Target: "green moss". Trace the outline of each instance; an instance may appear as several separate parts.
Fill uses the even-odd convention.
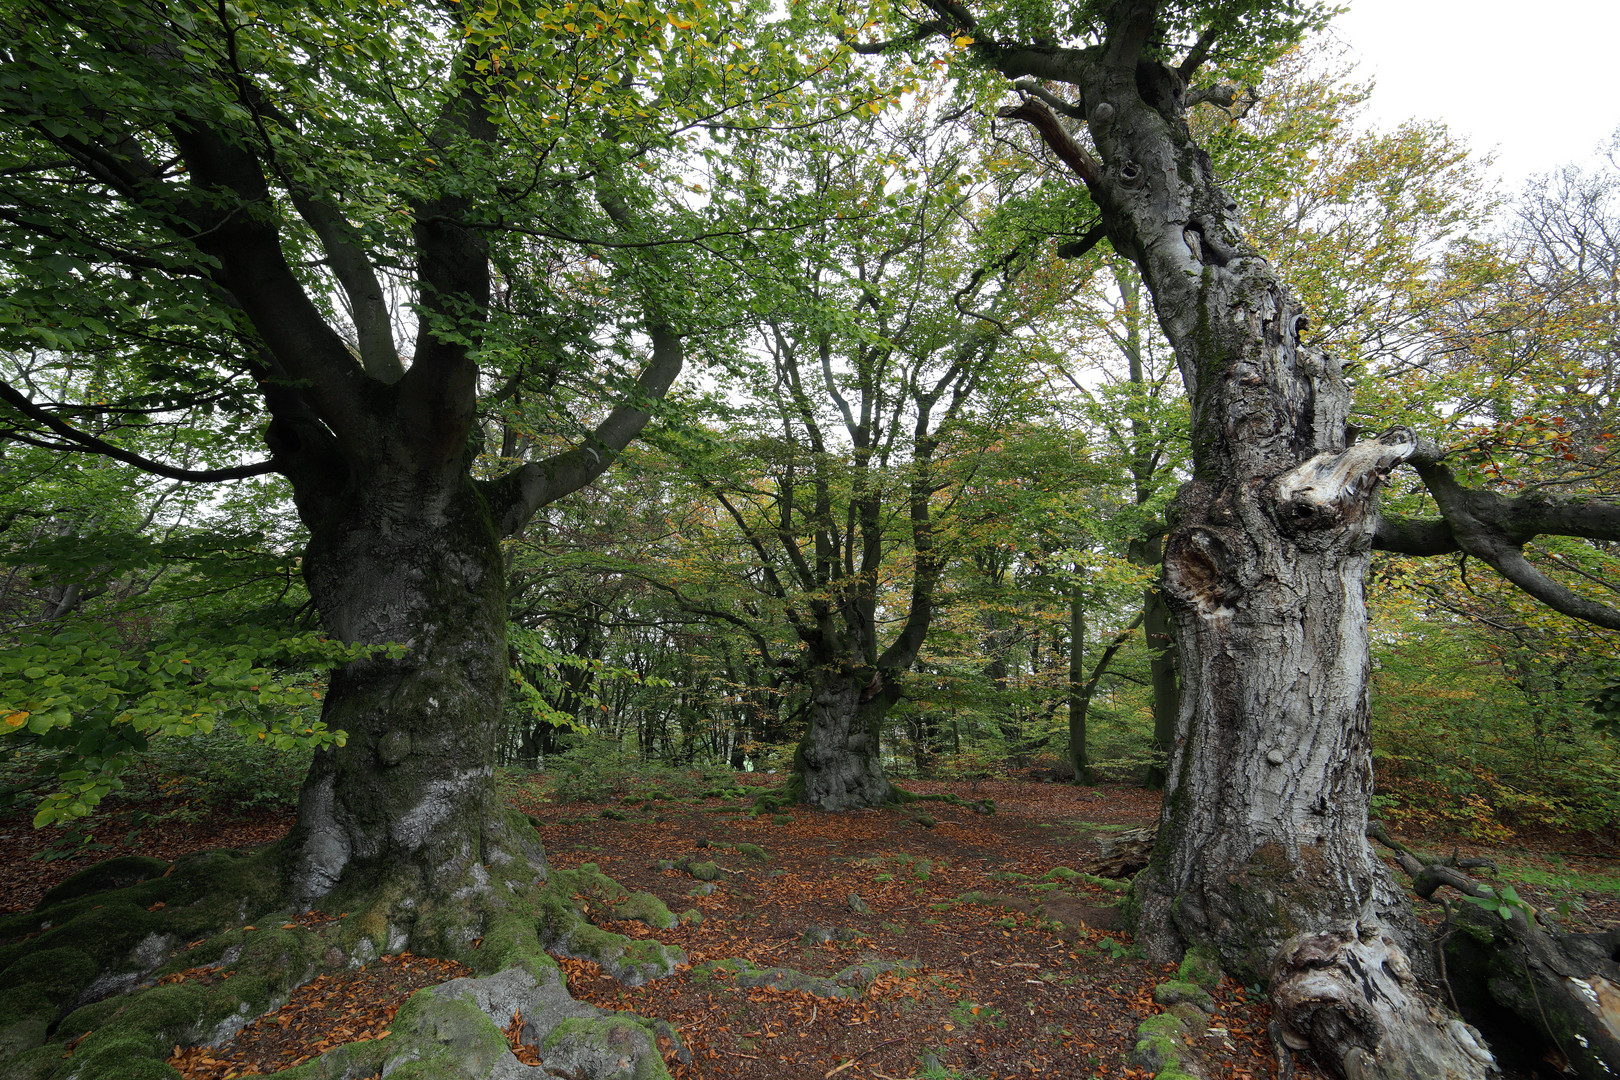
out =
[[[0,1023],[5,1023],[12,1011],[3,1003],[9,995],[26,987],[37,993],[47,1002],[57,1007],[67,1003],[99,975],[100,967],[90,956],[77,949],[58,947],[33,952],[19,959],[0,972],[0,986],[9,988],[0,998]]]
[[[35,910],[42,910],[89,894],[128,887],[164,874],[171,864],[161,859],[132,855],[107,860],[75,873],[45,893]]]
[[[98,1042],[101,1034],[144,1034],[158,1049],[186,1040],[204,1010],[207,989],[193,983],[178,983],[153,987],[130,995],[122,1008],[87,1038],[87,1043]]]
[[[464,962],[479,975],[487,975],[519,964],[540,980],[547,969],[555,970],[558,964],[541,946],[531,905],[519,904],[519,910],[502,912],[493,918],[486,928],[481,946],[468,951]]]
[[[108,1019],[124,1006],[125,1000],[120,997],[113,997],[86,1005],[72,1012],[58,1025],[53,1037],[58,1041],[68,1041],[102,1027]]]
[[[759,861],[769,861],[770,855],[761,847],[751,843],[736,843],[727,845],[740,855]]]
[[[1199,945],[1188,949],[1178,971],[1178,979],[1183,982],[1194,983],[1206,991],[1212,991],[1217,987],[1222,976],[1220,964],[1213,950],[1206,946]]]
[[[542,1057],[552,1071],[568,1075],[588,1075],[598,1080],[669,1080],[669,1074],[656,1047],[649,1025],[622,1017],[596,1019],[570,1018],[558,1023],[542,1042]]]
[[[1138,1040],[1131,1054],[1131,1060],[1157,1075],[1162,1075],[1168,1070],[1179,1070],[1181,1047],[1175,1039],[1162,1035],[1149,1035]]]
[[[153,1047],[138,1039],[127,1038],[120,1040],[110,1040],[88,1050],[83,1047],[74,1055],[72,1073],[75,1080],[177,1080],[181,1075],[161,1058],[167,1054],[167,1048]]]
[[[1199,984],[1188,981],[1168,981],[1157,985],[1154,989],[1153,999],[1156,1004],[1167,1006],[1185,1002],[1201,1008],[1206,1007],[1213,1007],[1213,1001],[1209,993]]]
[[[371,1040],[339,1046],[315,1059],[298,1066],[274,1073],[278,1080],[337,1080],[350,1077],[373,1077],[380,1073],[389,1055],[398,1051],[401,1042],[392,1037],[384,1040]]]
[[[461,1076],[486,1076],[508,1051],[505,1036],[471,999],[439,997],[429,988],[414,993],[401,1008],[391,1027],[422,1056],[390,1070],[389,1077],[404,1080],[440,1080]],[[388,1049],[396,1055],[401,1051],[398,1043]]]
[[[1138,1026],[1138,1034],[1144,1036],[1162,1036],[1179,1039],[1186,1034],[1186,1026],[1180,1018],[1170,1013],[1163,1013],[1143,1020]]]
[[[646,892],[635,892],[614,908],[614,913],[617,918],[638,920],[656,929],[669,929],[677,925],[677,920],[666,905],[654,895]]]
[[[24,1051],[8,1060],[4,1050],[0,1048],[0,1061],[5,1062],[7,1080],[46,1080],[65,1064],[61,1044],[47,1044]]]
[[[720,876],[721,870],[713,861],[688,861],[678,865],[691,876],[701,881],[716,881]]]

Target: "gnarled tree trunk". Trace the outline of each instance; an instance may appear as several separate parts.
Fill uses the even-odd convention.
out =
[[[837,811],[883,805],[895,800],[895,790],[884,774],[881,761],[881,723],[892,702],[876,670],[839,665],[812,678],[810,688],[809,727],[795,755],[794,787],[802,786],[799,797],[804,803],[824,810]]]
[[[1063,79],[1080,90],[1073,112],[1086,118],[1100,161],[1075,142],[1042,101],[1053,97],[1035,83],[1018,84],[1030,98],[1002,115],[1029,120],[1086,181],[1111,244],[1139,266],[1191,400],[1194,475],[1172,509],[1165,554],[1164,588],[1176,618],[1181,680],[1181,706],[1155,857],[1135,882],[1139,941],[1154,960],[1174,959],[1190,942],[1214,946],[1227,968],[1245,981],[1266,978],[1279,954],[1313,950],[1339,957],[1350,941],[1363,952],[1341,968],[1405,971],[1414,938],[1409,906],[1364,839],[1370,791],[1367,623],[1362,587],[1374,529],[1373,495],[1381,476],[1417,447],[1412,433],[1400,430],[1372,443],[1346,445],[1350,393],[1335,359],[1301,341],[1308,322],[1271,267],[1244,242],[1235,207],[1187,129],[1185,76],[1150,56],[1159,13],[1153,0],[1127,0],[1112,9],[1105,43],[1086,52],[1040,48],[1001,51],[995,61],[1006,75]],[[1347,1076],[1483,1075],[1486,1065],[1414,982],[1402,982],[1400,1001],[1384,1000],[1367,980],[1332,980],[1326,959],[1322,978],[1343,991],[1318,1016],[1320,1030],[1366,1023],[1352,1058],[1327,1039],[1316,1048]]]
[[[507,681],[505,588],[498,542],[485,499],[464,474],[427,481],[418,476],[371,476],[352,481],[346,498],[331,500],[329,514],[313,517],[303,569],[326,630],[345,643],[404,646],[404,654],[354,661],[334,674],[325,699],[324,719],[331,728],[348,732],[346,744],[319,752],[303,789],[292,843],[292,889],[297,903],[309,904],[339,885],[375,892],[379,885],[411,900],[396,933],[402,937],[421,912],[508,878],[527,885],[545,868],[541,847],[512,826],[495,798],[492,775]],[[460,932],[476,937],[473,921],[462,920]]]

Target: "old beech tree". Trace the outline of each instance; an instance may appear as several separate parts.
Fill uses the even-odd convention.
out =
[[[1308,319],[1273,270],[1244,240],[1238,208],[1189,132],[1187,111],[1204,101],[1231,102],[1236,88],[1199,82],[1207,62],[1250,58],[1293,39],[1322,14],[1317,6],[1259,0],[1203,4],[1140,0],[1073,5],[1058,25],[1032,5],[981,10],[955,0],[923,0],[926,8],[891,41],[857,44],[861,51],[917,49],[936,37],[1008,79],[1021,100],[1000,116],[1034,125],[1046,147],[1080,178],[1095,207],[1096,225],[1069,253],[1104,239],[1138,266],[1177,360],[1192,408],[1193,475],[1172,507],[1163,584],[1174,610],[1184,688],[1158,843],[1150,867],[1135,881],[1139,940],[1152,958],[1174,959],[1188,943],[1212,947],[1240,977],[1271,979],[1280,1050],[1310,1047],[1347,1076],[1481,1076],[1491,1067],[1472,1031],[1449,1021],[1412,975],[1430,959],[1402,890],[1369,848],[1368,639],[1363,584],[1373,545],[1411,553],[1468,552],[1557,609],[1613,627],[1620,617],[1541,574],[1524,559],[1521,545],[1538,533],[1620,539],[1620,513],[1613,507],[1548,499],[1511,499],[1459,487],[1436,449],[1406,428],[1353,442],[1346,434],[1351,397],[1336,359],[1307,343]],[[1445,517],[1421,523],[1380,520],[1373,499],[1382,478],[1404,461],[1417,467]],[[1573,1059],[1604,1040],[1592,1014],[1559,1002],[1584,1042],[1565,1037]],[[1598,969],[1560,971],[1541,987]],[[1547,944],[1537,928],[1520,926],[1520,937]]]
[[[348,742],[318,751],[283,858],[289,899],[302,906],[328,895],[393,897],[402,930],[432,898],[478,893],[493,872],[527,882],[542,865],[540,849],[495,798],[491,769],[509,674],[502,542],[547,503],[592,481],[637,434],[682,368],[691,329],[704,316],[691,242],[712,220],[666,194],[684,187],[665,167],[679,155],[682,126],[770,104],[794,50],[772,50],[745,89],[711,62],[717,43],[745,26],[695,4],[683,19],[651,6],[548,15],[515,5],[85,3],[17,3],[0,20],[5,166],[0,192],[8,293],[6,348],[58,350],[87,374],[56,392],[0,385],[11,425],[38,444],[110,454],[166,477],[203,482],[274,472],[286,477],[309,538],[301,567],[322,626],[341,642],[404,647],[338,669],[325,696],[325,721]],[[268,460],[215,471],[188,470],[130,453],[94,433],[134,407],[183,409],[204,399],[232,411],[247,429],[263,424]],[[492,475],[476,475],[481,393],[543,395],[561,385],[586,404],[573,441]],[[144,406],[116,400],[116,364],[170,389]],[[747,231],[735,206],[725,228]]]

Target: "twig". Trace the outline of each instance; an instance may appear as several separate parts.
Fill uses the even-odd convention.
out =
[[[829,1080],[833,1076],[853,1066],[865,1057],[884,1047],[904,1041],[904,1037],[898,1037],[875,1045],[864,1051],[825,1074],[824,1080]]]

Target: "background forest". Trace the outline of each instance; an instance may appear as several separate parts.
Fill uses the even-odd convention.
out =
[[[694,766],[788,772],[820,671],[863,657],[906,672],[899,686],[867,687],[883,707],[883,766],[891,776],[974,777],[1035,768],[1052,779],[1160,781],[1175,710],[1175,649],[1155,582],[1166,507],[1188,468],[1187,415],[1178,375],[1130,263],[1085,241],[1085,227],[1061,219],[1073,182],[1026,129],[990,119],[925,72],[905,71],[886,94],[764,140],[742,121],[662,146],[656,168],[687,214],[736,226],[689,285],[688,373],[653,411],[654,422],[593,485],[546,507],[504,544],[512,685],[501,760],[586,794],[625,772]],[[22,399],[0,403],[0,798],[73,836],[71,823],[116,791],[180,815],[293,802],[313,747],[342,736],[321,723],[322,673],[352,655],[320,634],[298,564],[305,541],[282,479],[261,475],[210,486],[159,477],[61,438],[29,410],[118,387],[118,405],[71,418],[107,444],[190,471],[225,470],[258,456],[261,432],[237,424],[227,384],[193,368],[164,369],[163,297],[147,299],[148,355],[82,349],[96,316],[64,314],[52,340],[0,338],[4,378]],[[1551,172],[1517,193],[1497,190],[1490,165],[1433,123],[1370,132],[1356,121],[1366,90],[1342,54],[1311,42],[1288,53],[1228,108],[1203,108],[1197,135],[1244,206],[1250,235],[1317,319],[1310,334],[1347,363],[1364,430],[1405,423],[1464,453],[1452,461],[1475,486],[1613,498],[1620,339],[1620,165]],[[1612,687],[1620,672],[1614,634],[1546,610],[1464,555],[1424,560],[1379,553],[1367,589],[1374,616],[1375,805],[1489,840],[1525,827],[1609,830],[1620,815]],[[496,307],[524,319],[484,378],[478,440],[483,475],[571,446],[631,381],[638,338],[619,313],[639,282],[588,246],[530,236],[523,262],[501,264]],[[1600,594],[1616,591],[1614,553],[1598,542],[1552,539],[1530,556]],[[1385,505],[1424,514],[1422,485],[1396,477]],[[392,319],[408,336],[414,316],[386,281]]]

